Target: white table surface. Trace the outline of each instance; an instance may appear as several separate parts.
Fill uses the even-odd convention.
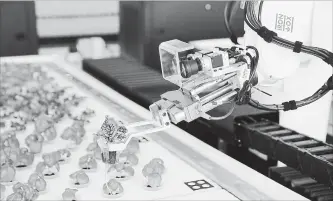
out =
[[[148,135],[149,142],[140,144],[139,163],[135,168],[135,176],[131,179],[122,183],[125,193],[119,200],[308,200],[286,188],[213,148],[175,126],[173,126],[166,131]],[[39,200],[61,200],[61,194],[65,188],[70,187],[68,175],[79,169],[77,160],[86,153],[85,149],[92,140],[92,134],[98,130],[106,114],[127,122],[132,122],[150,118],[150,112],[100,82],[78,68],[73,68],[58,57],[42,56],[26,56],[19,57],[1,58],[0,63],[37,63],[50,68],[50,74],[63,85],[73,87],[71,90],[78,94],[88,97],[74,112],[76,113],[88,107],[95,110],[97,114],[86,127],[86,138],[78,149],[74,151],[70,163],[62,165],[58,177],[51,179],[47,179],[48,187],[48,192],[39,196]],[[166,172],[163,176],[163,188],[158,191],[147,191],[143,189],[144,179],[141,173],[142,167],[154,157],[159,157],[163,159],[166,165]],[[79,189],[77,194],[79,200],[110,200],[102,196],[101,188],[104,181],[104,165],[99,160],[97,172],[87,173],[92,181],[87,188]],[[183,183],[203,179],[212,184],[214,188],[193,191]],[[37,156],[32,167],[17,172],[17,181],[26,182],[38,162],[41,161],[41,157]],[[66,147],[66,143],[58,137],[52,144],[45,145],[43,153]],[[52,70],[54,65],[58,70],[66,72],[85,84],[81,85],[75,84],[57,72]],[[70,125],[70,121],[65,119],[57,125],[58,136],[65,127]],[[18,135],[22,146],[25,135],[33,130],[30,126],[27,131]],[[86,90],[85,86],[92,87],[96,91],[92,93]],[[11,189],[7,188],[6,195],[11,194]],[[96,97],[100,93],[104,97]]]

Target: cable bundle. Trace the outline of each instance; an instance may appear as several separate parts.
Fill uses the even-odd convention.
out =
[[[293,42],[279,37],[275,32],[268,29],[261,24],[261,13],[263,1],[245,1],[245,21],[250,28],[254,31],[267,42],[275,44],[285,48],[291,49],[293,52],[298,53],[302,52],[319,58],[325,62],[333,67],[333,53],[327,50],[320,48],[303,45],[303,43],[299,41]],[[294,101],[294,100],[282,103],[283,104],[262,104],[255,100],[251,99],[249,104],[254,107],[263,110],[267,110],[271,111],[282,110],[286,111],[290,110],[294,110],[298,108],[309,104],[321,98],[331,90],[333,90],[333,80],[332,75],[323,86],[319,89],[312,95],[306,98],[299,101]],[[255,11],[256,6],[259,6],[259,11],[257,14]]]

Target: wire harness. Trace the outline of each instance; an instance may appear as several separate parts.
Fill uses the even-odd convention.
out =
[[[329,51],[322,48],[307,46],[299,41],[293,42],[279,37],[277,33],[268,29],[261,24],[261,13],[263,1],[246,1],[244,6],[245,20],[246,24],[262,38],[267,42],[275,44],[281,47],[289,49],[296,53],[300,53],[300,52],[314,56],[319,58],[325,62],[333,67],[333,53]],[[262,110],[275,111],[284,110],[282,111],[294,110],[300,107],[307,105],[316,101],[325,95],[331,90],[333,90],[333,80],[332,75],[323,86],[310,96],[304,99],[297,101],[293,100],[285,102],[281,104],[262,104],[255,100],[250,97],[249,103],[251,106]],[[258,5],[259,7],[258,12],[255,11]]]

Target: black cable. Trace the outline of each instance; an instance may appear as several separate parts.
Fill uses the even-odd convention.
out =
[[[253,46],[247,46],[246,49],[247,50],[251,49],[255,51],[255,57],[248,55],[251,59],[251,70],[250,75],[248,81],[245,81],[242,88],[238,92],[236,100],[237,104],[248,104],[251,99],[251,92],[253,85],[253,80],[255,77],[257,67],[259,59],[259,51]]]
[[[236,4],[237,6],[237,2],[233,1],[228,1],[226,4],[224,11],[224,20],[225,26],[227,30],[228,34],[229,32],[230,37],[229,37],[230,39],[233,43],[238,45],[239,44],[237,39],[238,39],[237,37],[232,30],[230,24],[231,16],[232,18],[231,14],[235,6]]]
[[[260,28],[261,26],[261,22],[256,19],[256,15],[254,11],[254,3],[252,2],[246,2],[245,12],[246,18],[246,22],[249,26],[252,29],[257,32]],[[309,53],[322,59],[324,59],[328,57],[332,57],[332,53],[328,51],[321,48],[314,47],[310,47],[310,50],[307,46],[302,46],[305,48],[302,48],[304,52],[305,53]],[[274,37],[272,42],[284,47],[286,47],[290,49],[293,49],[295,44],[287,40],[280,38],[278,36]],[[258,17],[259,16],[261,16],[261,12],[260,14],[261,9],[259,9]],[[261,1],[259,6],[262,7],[262,1]]]
[[[263,3],[263,1],[260,1],[259,5],[260,3],[259,7],[258,18],[258,20],[261,25],[261,15]]]
[[[255,2],[246,1],[244,10],[245,14],[245,21],[248,26],[265,40],[265,41],[270,42],[284,48],[287,48],[297,53],[301,52],[307,54],[317,57],[321,59],[325,62],[333,67],[333,53],[327,50],[321,48],[308,46],[303,45],[300,41],[292,42],[288,40],[281,38],[274,32],[261,25],[261,14],[263,5],[263,1],[259,1],[259,11],[256,15],[255,10]],[[319,89],[315,93],[308,97],[299,101],[288,101],[281,104],[262,104],[257,101],[252,99],[248,102],[250,106],[263,110],[275,111],[276,110],[283,110],[296,109],[303,106],[307,105],[321,98],[331,90],[333,90],[333,80],[332,75],[325,84]]]
[[[253,68],[251,69],[252,71],[249,79],[251,84],[252,82],[252,81],[256,72],[258,63],[259,61],[259,51],[253,46],[247,46],[247,49],[251,49],[255,51],[256,56],[254,61],[250,62],[253,63]]]
[[[232,35],[232,32],[229,25],[229,10],[230,4],[233,2],[229,1],[228,1],[225,6],[224,13],[224,20],[225,26],[229,34]]]

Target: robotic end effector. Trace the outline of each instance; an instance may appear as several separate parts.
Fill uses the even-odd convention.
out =
[[[153,104],[153,106],[166,109],[173,123],[177,123],[184,120],[190,122],[200,117],[212,120],[216,118],[210,117],[206,112],[227,103],[238,104],[247,104],[246,97],[250,91],[251,87],[257,84],[258,80],[255,71],[258,60],[258,51],[253,47],[247,47],[235,46],[229,49],[217,48],[210,50],[200,50],[196,49],[190,44],[177,40],[170,40],[162,43],[159,48],[163,78],[180,87],[178,90],[167,92],[161,95],[162,100]]]

